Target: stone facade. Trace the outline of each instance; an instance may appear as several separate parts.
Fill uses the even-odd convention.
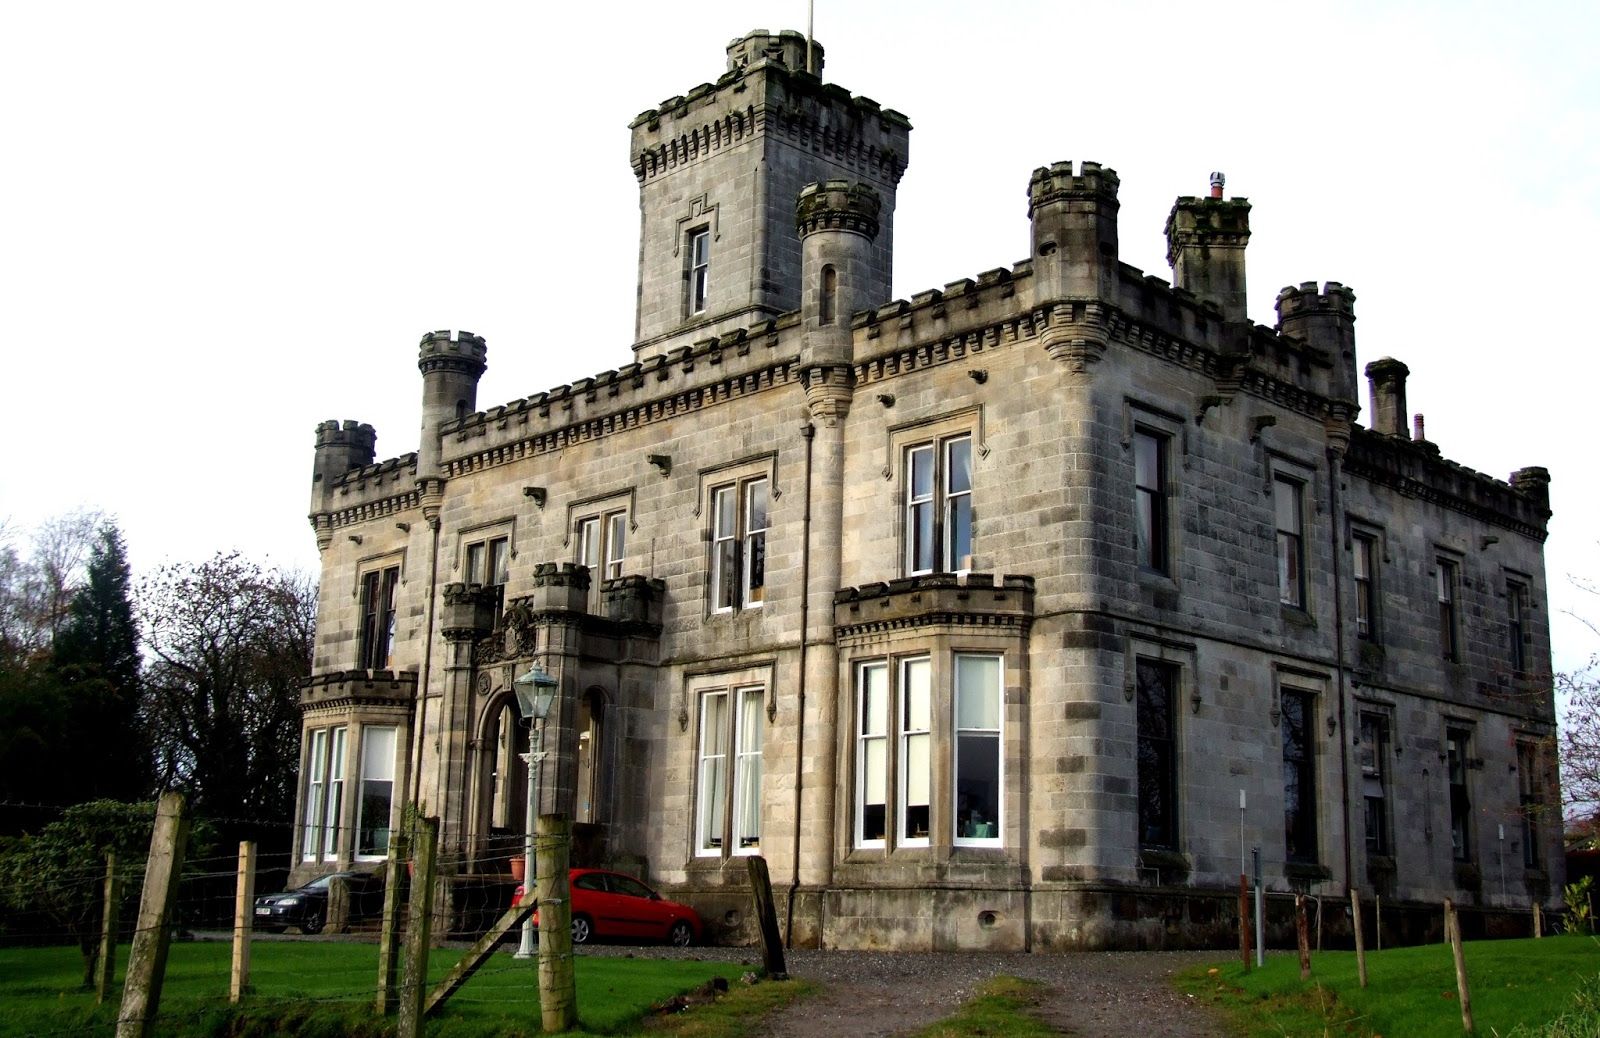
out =
[[[1171,285],[1117,260],[1118,175],[1091,161],[1036,169],[1028,185],[1031,257],[903,300],[888,300],[894,189],[907,164],[908,120],[806,73],[803,37],[756,33],[730,44],[728,71],[632,123],[642,214],[638,331],[632,363],[532,397],[478,410],[485,340],[441,331],[422,339],[423,437],[419,454],[377,462],[371,427],[329,421],[318,428],[311,518],[324,561],[314,676],[306,689],[300,874],[376,855],[404,800],[440,817],[445,870],[461,885],[502,877],[522,835],[528,729],[517,717],[510,681],[536,666],[559,682],[534,783],[541,809],[574,816],[582,859],[626,867],[699,907],[718,940],[751,937],[743,854],[767,857],[792,941],[828,947],[1054,949],[1227,941],[1243,846],[1259,846],[1270,890],[1383,894],[1387,920],[1452,896],[1487,918],[1554,903],[1562,881],[1543,556],[1549,475],[1526,467],[1505,483],[1455,464],[1406,426],[1404,364],[1368,364],[1374,427],[1359,426],[1353,291],[1333,282],[1284,288],[1271,329],[1245,315],[1246,200],[1180,197],[1167,223]]]

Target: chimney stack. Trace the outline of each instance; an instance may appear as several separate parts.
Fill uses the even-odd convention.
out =
[[[1223,199],[1222,194],[1224,176],[1220,173],[1212,173],[1210,197],[1183,196],[1177,199],[1167,220],[1168,259],[1173,271],[1173,284],[1217,305],[1228,322],[1247,323],[1245,249],[1249,239],[1249,201],[1243,198]]]
[[[1365,371],[1369,384],[1373,418],[1372,430],[1391,436],[1406,436],[1407,403],[1406,398],[1406,380],[1409,373],[1408,367],[1397,359],[1385,357],[1374,361],[1366,366]],[[1419,415],[1416,439],[1421,439],[1421,420]]]

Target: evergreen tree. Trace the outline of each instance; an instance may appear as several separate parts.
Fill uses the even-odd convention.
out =
[[[72,597],[66,619],[52,646],[52,661],[66,693],[69,715],[65,724],[73,739],[70,751],[80,773],[66,792],[68,802],[103,797],[132,800],[148,796],[151,772],[148,745],[140,722],[141,672],[138,629],[131,594],[131,577],[122,536],[114,524],[104,523],[100,529],[87,566],[85,583]]]

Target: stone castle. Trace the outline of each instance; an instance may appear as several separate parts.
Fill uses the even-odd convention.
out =
[[[1245,312],[1250,205],[1213,176],[1210,197],[1178,197],[1166,222],[1171,284],[1118,261],[1118,174],[1093,162],[1044,165],[1028,180],[1029,258],[899,300],[890,299],[895,191],[910,159],[907,117],[820,79],[821,51],[797,34],[756,32],[729,44],[726,71],[630,124],[642,213],[636,339],[629,363],[531,397],[481,409],[486,340],[464,331],[423,336],[420,450],[380,462],[371,426],[328,421],[317,428],[311,512],[323,564],[314,672],[305,689],[296,877],[384,858],[406,801],[437,817],[450,890],[499,890],[522,843],[525,796],[575,820],[575,859],[620,867],[697,906],[716,940],[752,939],[744,854],[767,858],[789,941],[838,948],[1041,950],[1228,942],[1245,848],[1259,847],[1269,890],[1382,894],[1389,926],[1455,897],[1486,927],[1558,899],[1562,871],[1544,563],[1549,474],[1525,467],[1503,482],[1447,460],[1406,412],[1406,365],[1387,358],[1366,365],[1371,423],[1361,426],[1353,291],[1335,282],[1283,288],[1272,328]],[[510,683],[536,666],[558,682],[536,761]]]

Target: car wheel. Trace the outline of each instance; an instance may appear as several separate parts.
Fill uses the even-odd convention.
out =
[[[571,939],[573,944],[587,944],[594,935],[593,926],[589,918],[583,915],[575,915],[571,922]]]
[[[687,947],[691,945],[693,940],[693,929],[687,921],[679,920],[672,925],[668,933],[668,942],[672,945],[678,947]]]
[[[321,932],[324,922],[322,911],[319,907],[308,910],[299,926],[303,934],[314,935]]]

